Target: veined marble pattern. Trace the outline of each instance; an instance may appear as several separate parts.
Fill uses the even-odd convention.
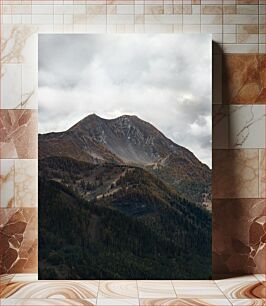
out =
[[[266,285],[265,281],[266,283],[266,274],[255,274],[254,276],[261,282],[265,284]]]
[[[139,298],[171,298],[176,297],[176,294],[173,285],[171,281],[148,281],[142,280],[144,281],[137,281],[138,285]]]
[[[15,199],[14,195],[15,191],[15,164],[14,160],[1,160],[0,163],[1,163],[0,168],[0,190],[1,188],[0,197],[0,207],[13,207],[15,203]]]
[[[22,209],[10,208],[6,209],[1,207],[0,212],[0,218],[1,222],[0,229],[0,238],[1,242],[0,247],[0,251],[1,273],[16,273],[20,272],[29,273],[37,271],[37,212],[36,208],[26,208]]]
[[[138,296],[137,282],[135,281],[101,281],[100,284],[99,288],[98,297],[102,299],[110,297],[115,298],[125,298],[129,299],[133,298],[137,298]]]
[[[1,35],[1,96],[1,108],[8,109],[37,109],[37,101],[36,97],[38,80],[37,71],[38,60],[37,31],[37,27],[25,25],[6,25],[2,28]]]
[[[225,297],[224,296],[219,288],[217,288],[216,284],[212,281],[189,281],[191,280],[184,281],[180,281],[176,280],[178,281],[172,281],[176,294],[179,298],[198,298],[202,297],[203,298],[207,296],[210,298],[215,299],[222,299]]]
[[[225,199],[223,200],[213,200],[213,225],[212,234],[215,239],[213,239],[213,253],[212,257],[215,274],[223,273],[232,274],[240,274],[244,265],[247,273],[265,271],[266,265],[265,259],[266,243],[265,237],[266,233],[266,218],[265,199]],[[253,277],[253,281],[257,281],[257,279]]]
[[[0,207],[6,208],[19,207],[37,207],[37,160],[21,160],[17,159],[17,160],[2,159],[1,162],[0,174],[1,198]]]
[[[6,25],[2,27],[1,32],[1,63],[4,64],[16,63],[16,64],[20,63],[27,64],[35,64],[37,57],[37,27],[30,25],[15,25],[9,24],[11,25]]]
[[[230,280],[231,279],[225,280],[219,280],[215,281],[217,285],[221,290],[227,298],[236,299],[244,298],[257,299],[265,299],[266,297],[266,287],[253,276],[251,275],[249,276],[237,277]]]
[[[37,157],[37,112],[34,110],[8,110],[0,109],[0,157],[3,159],[17,158],[26,159],[33,159]]]
[[[139,306],[139,300],[137,299],[103,299],[99,299],[98,297],[97,301],[97,305],[108,306],[120,306],[118,305],[125,306]]]
[[[57,305],[60,306],[91,306],[96,305],[96,300],[94,299],[86,299],[80,300],[82,299],[78,299],[72,300],[74,299],[2,299],[0,302],[1,305],[6,305],[13,306],[17,305],[30,306],[53,306]]]
[[[15,276],[12,274],[1,274],[0,277],[0,296],[1,298],[1,293],[3,290],[13,278]],[[1,306],[1,302],[0,304]]]
[[[15,160],[15,207],[37,207],[37,175],[36,177],[37,169],[37,160]]]
[[[99,281],[38,281],[34,282],[12,282],[7,285],[2,292],[1,295],[2,298],[6,298],[11,297],[15,299],[79,299],[87,299],[94,298],[97,296]]]
[[[138,3],[128,0],[108,0],[107,5],[100,0],[95,2],[95,0],[70,4],[62,1],[59,5],[49,1],[3,1],[2,9],[1,63],[7,65],[15,65],[6,75],[6,80],[15,80],[21,69],[22,77],[14,89],[14,93],[4,91],[1,107],[6,109],[17,108],[36,108],[36,76],[30,71],[35,69],[37,56],[36,47],[37,28],[31,24],[36,24],[41,32],[109,32],[173,32],[200,31],[213,33],[213,40],[222,43],[214,45],[214,53],[219,54],[218,65],[223,51],[223,83],[221,87],[219,75],[219,67],[216,71],[218,78],[214,79],[214,103],[255,104],[264,104],[263,87],[264,78],[263,59],[264,54],[255,54],[265,52],[265,13],[264,0],[192,0],[184,1],[180,0],[150,1],[151,7],[142,1]],[[258,187],[255,178],[250,180],[250,173],[254,172],[257,156],[251,164],[246,164],[246,152],[240,158],[238,153],[226,154],[226,159],[217,159],[223,163],[218,165],[221,177],[225,174],[225,178],[214,179],[220,184],[215,188],[219,198],[230,197],[265,197],[264,155],[263,148],[260,152],[259,178]],[[222,252],[219,256],[218,263],[215,255],[215,272],[228,273],[240,268],[242,272],[260,271],[264,271],[265,254],[260,250],[255,257],[255,264],[245,265],[247,255],[242,253],[245,247],[236,243],[234,247],[242,252],[235,251],[231,254],[232,243],[228,242],[228,249],[225,244]],[[249,220],[233,220],[240,226],[238,231],[234,228],[234,234],[230,234],[230,222],[219,223],[220,227],[218,238],[223,241],[224,235],[242,237],[241,235],[249,237],[247,231],[250,227]],[[218,134],[222,139],[214,138],[214,149],[227,149],[229,145],[229,140],[223,130],[226,120],[219,118],[222,111],[218,115]],[[256,142],[261,131],[258,126],[254,130],[256,135],[255,139],[248,138],[246,144]],[[253,305],[253,301],[242,299],[240,305]],[[239,132],[243,125],[240,120],[241,127],[236,126],[234,134]],[[230,145],[235,145],[235,138],[230,137]],[[3,158],[17,158],[15,153]],[[246,128],[239,135],[245,138]],[[233,300],[232,304],[237,306],[238,300]],[[237,170],[233,167],[236,158]],[[18,158],[29,158],[23,154]],[[219,96],[222,88],[224,97]],[[223,172],[224,161],[227,170]],[[237,181],[238,185],[235,191],[233,189]],[[242,171],[241,162],[246,170]],[[21,102],[16,98],[21,95]],[[11,70],[13,79],[9,78]],[[245,210],[241,204],[240,210]],[[113,15],[107,18],[106,14]],[[222,189],[217,192],[217,187]],[[250,200],[242,200],[246,203]],[[235,206],[230,209],[235,210]]]
[[[266,300],[262,299],[230,299],[230,301],[233,306],[237,305],[254,306],[265,306],[266,302]]]
[[[140,302],[140,306],[227,306],[231,305],[229,301],[225,299],[207,299],[209,298],[202,299],[198,299],[194,298],[196,299],[141,299]]]
[[[258,196],[259,177],[258,160],[259,154],[258,149],[239,149],[235,150],[213,150],[213,160],[212,183],[212,192],[214,198],[257,198]]]
[[[264,94],[264,56],[256,54],[227,54],[224,56],[223,67],[223,97],[224,103],[233,104],[254,104],[258,103],[263,104],[265,103]]]
[[[129,281],[62,281],[58,280],[50,281],[26,281],[27,277],[24,273],[24,275],[15,275],[3,284],[3,289],[1,295],[1,304],[4,305],[105,305],[117,305],[128,306],[132,305],[155,306],[179,306],[192,305],[213,306],[218,305],[222,306],[233,305],[262,305],[263,300],[257,296],[263,294],[263,282],[259,280],[254,276],[241,277],[216,281],[151,281]],[[172,291],[174,286],[177,290],[177,294],[171,297],[163,297],[163,295],[169,294],[169,290]],[[150,295],[155,297],[145,298],[141,298],[141,292]],[[137,283],[137,296],[132,297],[135,293],[136,288],[132,282]],[[29,279],[35,279],[32,273]],[[104,297],[102,297],[103,291],[104,287]]]
[[[229,135],[230,139],[230,148],[234,149],[237,148],[265,148],[265,105],[230,105],[229,112],[229,121],[230,131]],[[260,131],[260,133],[257,132]]]

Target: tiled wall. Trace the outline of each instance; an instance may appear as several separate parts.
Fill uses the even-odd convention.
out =
[[[53,1],[39,0],[2,0],[1,5],[1,103],[0,118],[1,190],[0,255],[2,273],[29,272],[37,272],[37,85],[37,33],[75,33],[158,32],[167,33],[190,32],[213,33],[213,204],[213,272],[215,276],[243,273],[265,273],[266,240],[265,229],[266,220],[265,187],[265,122],[264,71],[265,29],[265,0],[70,0],[57,0]]]

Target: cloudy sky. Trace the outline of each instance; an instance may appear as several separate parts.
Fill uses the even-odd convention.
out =
[[[157,34],[153,35],[141,34],[102,35],[96,34],[52,34],[41,34],[39,38],[39,132],[62,131],[67,129],[81,119],[89,114],[94,113],[104,118],[114,118],[124,114],[134,114],[146,121],[150,122],[175,142],[189,149],[203,162],[211,166],[211,36],[207,34]]]

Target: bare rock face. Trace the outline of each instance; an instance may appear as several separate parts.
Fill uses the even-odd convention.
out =
[[[192,152],[185,148],[176,144],[165,136],[151,124],[140,119],[136,116],[125,115],[111,120],[104,119],[94,114],[84,118],[68,130],[64,132],[39,135],[39,158],[58,156],[70,157],[77,160],[89,162],[95,164],[102,164],[107,163],[136,165],[144,168],[150,172],[158,176],[168,184],[172,186],[182,195],[192,201],[201,204],[203,195],[210,192],[211,172],[209,168],[198,160]]]

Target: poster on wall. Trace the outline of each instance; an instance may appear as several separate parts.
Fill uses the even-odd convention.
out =
[[[38,170],[39,178],[38,197],[39,217],[39,279],[209,279],[211,274],[211,34],[123,34],[119,35],[87,34],[40,34],[39,39],[39,70],[38,106],[39,133],[38,140],[39,154]]]

